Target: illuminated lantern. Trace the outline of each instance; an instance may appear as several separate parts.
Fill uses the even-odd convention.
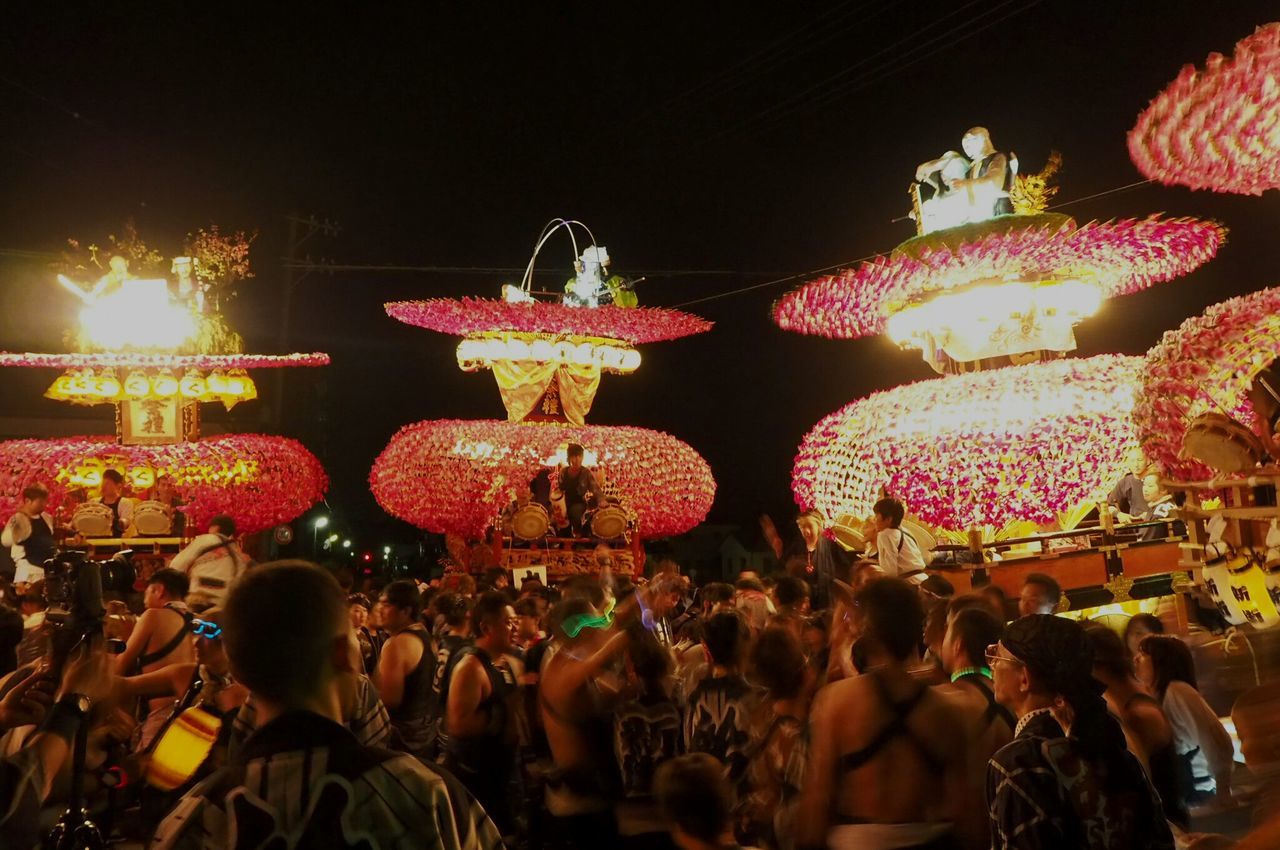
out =
[[[507,344],[506,357],[513,361],[517,362],[531,359],[531,350],[529,345],[526,341],[516,338],[511,338]]]
[[[207,390],[206,382],[197,371],[192,370],[187,372],[181,380],[180,385],[180,391],[183,397],[189,399],[198,399],[202,397],[206,394]]]
[[[135,492],[150,490],[155,484],[157,476],[154,470],[147,466],[134,466],[129,471],[126,476],[131,486]]]
[[[632,372],[639,368],[641,364],[641,355],[639,351],[635,349],[627,349],[622,356],[621,368],[628,372]]]
[[[222,397],[229,395],[229,386],[226,376],[219,370],[214,370],[208,377],[206,381],[206,385],[207,391],[212,395]]]
[[[155,395],[164,398],[170,398],[176,396],[179,391],[179,381],[167,370],[153,377],[152,382],[152,388]]]
[[[94,378],[92,370],[75,371],[70,376],[66,386],[68,395],[72,397],[84,396],[89,394],[91,383]]]
[[[123,388],[125,396],[134,400],[139,400],[149,395],[151,391],[151,385],[149,379],[143,372],[137,371],[133,371],[128,374],[124,383]]]
[[[544,339],[538,339],[531,344],[530,349],[530,355],[532,359],[538,362],[547,362],[551,360],[555,357],[555,350],[551,343]]]
[[[113,400],[120,396],[122,389],[120,381],[112,374],[107,373],[98,379],[95,389],[95,394],[104,399]]]

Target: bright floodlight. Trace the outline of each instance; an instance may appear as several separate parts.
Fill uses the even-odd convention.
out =
[[[190,311],[172,302],[168,294],[167,281],[161,279],[151,280],[132,279],[121,282],[119,290],[96,298],[86,305],[80,315],[82,330],[94,344],[109,351],[130,347],[172,349],[179,348],[195,334],[195,323]]]
[[[319,516],[314,521],[315,528],[320,529],[326,528],[329,523],[329,516]]]
[[[350,548],[352,544],[352,543],[349,539],[341,541],[344,548]]]

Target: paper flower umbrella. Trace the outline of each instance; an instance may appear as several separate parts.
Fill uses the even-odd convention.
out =
[[[933,527],[958,532],[978,528],[996,532],[1015,520],[1044,524],[1095,495],[1135,444],[1130,418],[1142,358],[1107,355],[1085,359],[1068,359],[933,379],[889,389],[850,404],[820,421],[804,439],[794,465],[793,490],[801,508],[818,508],[828,517],[868,516],[883,492],[905,501],[915,515]]]
[[[1200,316],[1189,318],[1177,329],[1166,332],[1159,343],[1148,352],[1133,416],[1141,443],[1149,458],[1159,464],[1167,476],[1179,480],[1205,480],[1213,477],[1213,472],[1201,463],[1181,456],[1182,442],[1193,419],[1204,413],[1223,413],[1246,423],[1255,420],[1246,393],[1254,377],[1280,356],[1280,288],[1269,288],[1212,305]]]
[[[514,489],[525,487],[540,469],[562,463],[565,443],[582,444],[592,456],[595,468],[622,493],[643,537],[658,537],[681,533],[703,521],[711,506],[716,488],[708,465],[689,445],[667,434],[641,428],[622,426],[574,426],[550,423],[513,423],[498,421],[436,420],[408,425],[395,435],[374,464],[370,478],[372,489],[383,509],[415,525],[438,533],[449,532],[478,539],[511,501]]]
[[[1159,182],[1227,193],[1258,195],[1280,187],[1280,23],[1269,23],[1239,42],[1232,57],[1211,53],[1201,71],[1190,65],[1184,66],[1177,78],[1144,109],[1127,138],[1131,159],[1144,175]]]

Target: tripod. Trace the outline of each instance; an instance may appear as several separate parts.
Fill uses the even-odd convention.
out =
[[[87,718],[80,723],[73,745],[72,773],[68,807],[55,826],[46,836],[42,846],[44,850],[106,850],[107,845],[95,823],[90,819],[85,804],[83,789],[88,729]]]

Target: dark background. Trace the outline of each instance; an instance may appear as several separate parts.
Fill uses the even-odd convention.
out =
[[[1064,154],[1060,204],[1139,182],[1124,140],[1140,109],[1187,64],[1224,50],[1275,15],[1275,3],[852,0],[838,3],[430,3],[330,12],[314,6],[63,4],[31,16],[7,9],[0,50],[0,349],[56,352],[76,306],[53,282],[47,259],[70,237],[99,242],[132,217],[145,240],[172,256],[187,232],[209,224],[260,232],[251,254],[257,272],[230,309],[253,351],[279,351],[289,213],[340,221],[340,234],[313,236],[299,254],[344,264],[523,268],[542,223],[557,215],[582,219],[610,251],[615,268],[731,272],[727,274],[651,274],[640,290],[643,305],[676,305],[884,251],[909,236],[906,189],[916,164],[956,146],[968,126],[987,125],[1001,150],[1015,149],[1026,171],[1039,169],[1051,148]],[[769,322],[768,307],[794,280],[690,305],[717,325],[709,335],[644,348],[644,365],[634,376],[605,378],[590,421],[661,428],[687,441],[709,460],[720,483],[712,520],[750,525],[761,510],[790,518],[789,465],[802,435],[824,414],[871,391],[931,376],[919,356],[878,339],[834,342],[784,333]],[[369,547],[414,537],[413,529],[382,514],[367,490],[368,466],[397,427],[423,418],[504,416],[491,376],[457,371],[452,339],[388,320],[384,300],[497,293],[520,275],[374,271],[310,273],[297,284],[288,350],[331,352],[332,367],[287,373],[284,422],[268,422],[277,387],[270,373],[258,373],[263,400],[238,408],[227,426],[293,434],[313,449],[332,474],[329,502],[342,530]],[[1216,217],[1232,230],[1218,259],[1189,277],[1110,304],[1078,330],[1080,354],[1144,352],[1163,332],[1211,303],[1273,283],[1280,256],[1280,193],[1248,199],[1145,185],[1064,207],[1081,220],[1162,213]],[[86,416],[39,397],[53,373],[6,369],[0,376],[0,420]],[[551,242],[540,263],[565,275],[572,257],[567,240]]]

